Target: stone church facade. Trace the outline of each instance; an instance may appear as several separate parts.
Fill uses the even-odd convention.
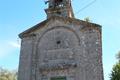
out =
[[[19,34],[19,36],[22,40],[21,45],[20,59],[18,76],[18,80],[103,80],[103,74],[102,59],[102,55],[101,26],[97,24],[75,19],[74,16],[71,5],[71,0],[50,0],[45,3],[48,3],[49,5],[48,9],[45,10],[47,14],[47,18],[46,20]]]

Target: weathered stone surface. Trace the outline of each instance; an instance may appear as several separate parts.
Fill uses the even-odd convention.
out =
[[[96,24],[90,23],[75,19],[58,17],[52,17],[47,20],[20,34],[20,38],[22,39],[21,51],[20,58],[20,62],[18,80],[50,80],[51,76],[52,77],[66,76],[67,80],[103,80],[103,76],[102,59],[102,55],[101,26],[100,26]]]

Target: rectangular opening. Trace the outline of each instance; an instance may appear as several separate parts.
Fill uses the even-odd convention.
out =
[[[66,77],[53,77],[49,80],[67,80]]]

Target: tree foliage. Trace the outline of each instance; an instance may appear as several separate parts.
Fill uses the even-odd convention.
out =
[[[111,80],[120,80],[120,63],[118,63],[115,65],[114,66],[112,70],[111,77],[110,76]]]
[[[118,63],[116,63],[113,67],[110,77],[111,80],[120,80],[120,51],[117,55]]]
[[[10,71],[6,69],[0,68],[0,80],[17,80],[17,72],[15,71]]]
[[[87,17],[83,19],[87,22],[91,22],[90,18],[88,17]]]
[[[117,58],[120,64],[120,51],[119,51],[116,57],[117,57]]]

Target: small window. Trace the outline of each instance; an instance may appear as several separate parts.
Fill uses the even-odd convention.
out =
[[[64,0],[55,0],[55,3],[60,3]]]
[[[62,13],[60,11],[56,11],[58,12],[56,13],[60,15]]]
[[[61,44],[61,41],[58,41],[55,43],[60,44]]]
[[[58,5],[61,5],[63,1],[64,0],[55,0],[54,3],[55,3],[55,7],[61,7]]]

